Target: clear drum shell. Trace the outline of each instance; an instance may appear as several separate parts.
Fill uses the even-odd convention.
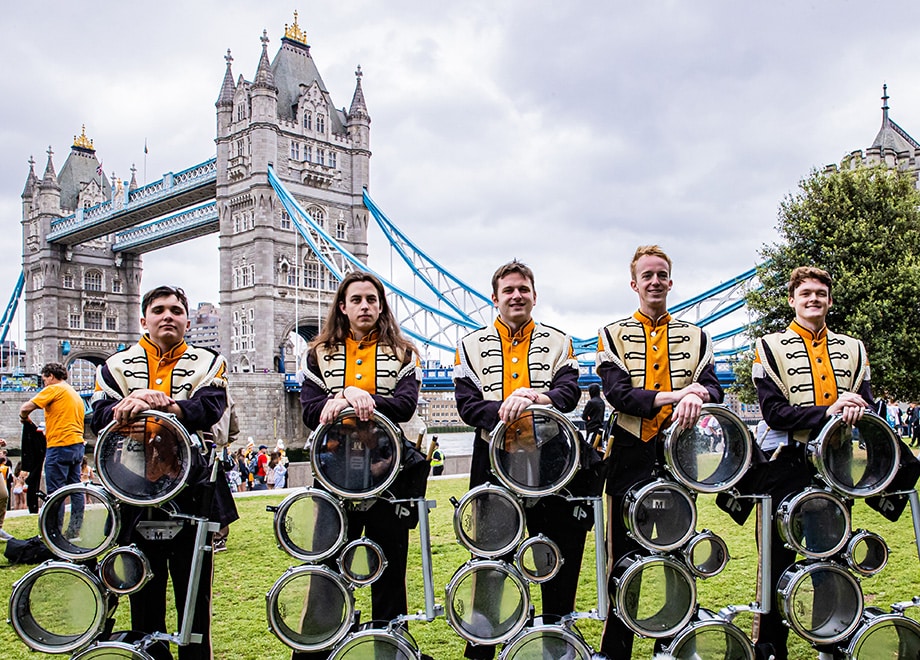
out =
[[[727,565],[730,558],[727,545],[721,537],[708,529],[704,529],[692,537],[680,551],[688,567],[698,578],[709,578],[719,574]]]
[[[556,543],[541,533],[522,542],[515,554],[515,565],[523,576],[531,583],[539,584],[550,580],[558,574],[564,562],[560,549]]]
[[[286,496],[274,513],[273,527],[278,546],[292,557],[307,562],[318,563],[334,555],[344,544],[346,536],[346,525],[342,504],[332,495],[325,491],[313,488],[306,488]]]
[[[513,550],[523,539],[525,532],[525,517],[523,507],[518,497],[505,488],[489,484],[483,484],[470,490],[460,499],[455,508],[453,519],[454,530],[459,543],[475,555],[487,558],[499,557]]]
[[[801,492],[790,496],[783,501],[777,509],[776,522],[778,532],[783,541],[792,549],[809,558],[820,559],[830,557],[845,547],[850,537],[851,529],[850,511],[845,501],[833,492],[817,488],[808,488]]]
[[[372,622],[361,626],[359,630],[348,635],[335,647],[328,660],[418,660],[421,656],[417,643],[405,628],[399,626],[376,628]]]
[[[595,654],[577,630],[560,624],[547,624],[538,620],[535,624],[524,629],[503,647],[497,660],[542,660],[546,658],[572,660],[590,660]]]
[[[337,565],[341,574],[351,583],[358,586],[370,585],[379,579],[387,568],[388,562],[380,545],[371,539],[361,537],[349,543],[344,547],[337,560]]]
[[[86,560],[101,555],[113,545],[119,533],[121,524],[119,504],[111,494],[101,487],[90,483],[76,483],[59,488],[47,498],[39,513],[39,532],[46,545],[59,557],[74,560]]]
[[[135,593],[154,577],[151,566],[145,554],[136,545],[132,544],[127,546],[122,546],[114,549],[99,562],[98,573],[101,580],[108,590],[120,596]]]
[[[777,583],[777,605],[787,623],[798,635],[815,644],[833,644],[842,641],[855,631],[863,613],[863,594],[858,580],[843,567],[830,562],[796,563],[781,575]]]
[[[854,531],[848,542],[843,554],[845,560],[850,569],[863,576],[871,576],[880,572],[887,564],[890,552],[888,546],[880,535],[863,529],[859,529]]]
[[[446,612],[448,624],[464,639],[474,644],[494,645],[506,642],[512,638],[526,625],[530,608],[530,596],[526,582],[514,566],[502,561],[484,559],[467,562],[456,571],[446,588]]]
[[[858,629],[841,649],[846,660],[915,660],[920,657],[920,623],[900,613],[885,613],[877,608],[866,608]]]
[[[615,590],[613,600],[615,613],[627,627],[637,634],[645,637],[662,638],[673,636],[690,622],[696,609],[696,583],[688,568],[680,561],[666,555],[641,556],[637,554],[625,557],[618,562],[614,569]]]
[[[664,649],[666,654],[675,660],[696,660],[714,658],[721,660],[754,660],[755,654],[753,643],[743,631],[732,623],[717,616],[707,610],[700,609],[695,620],[677,634],[668,646]]]
[[[636,486],[628,492],[623,501],[622,517],[629,534],[642,546],[652,551],[669,552],[682,546],[693,536],[697,518],[697,512],[693,496],[681,485],[665,479],[658,479]]]

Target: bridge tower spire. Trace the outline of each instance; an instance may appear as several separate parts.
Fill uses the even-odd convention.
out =
[[[351,113],[337,109],[313,59],[307,39],[295,13],[293,25],[286,25],[279,49],[270,60],[268,32],[263,30],[258,63],[252,82],[240,77],[234,86],[229,56],[217,103],[217,172],[216,199],[220,225],[220,255],[221,351],[228,359],[232,372],[254,376],[235,376],[235,382],[272,378],[280,381],[280,371],[296,371],[295,350],[303,343],[292,339],[292,333],[311,338],[321,323],[338,282],[297,233],[268,180],[269,167],[314,218],[354,254],[367,261],[367,212],[363,204],[363,190],[369,183],[369,123],[359,78]]]

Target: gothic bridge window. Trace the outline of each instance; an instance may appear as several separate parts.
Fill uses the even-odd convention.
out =
[[[307,130],[312,130],[312,112],[306,109],[303,114],[303,128]]]
[[[84,289],[87,291],[103,291],[103,276],[100,270],[89,270],[84,275]]]
[[[325,116],[321,114],[317,114],[316,119],[316,131],[321,134],[325,134]]]
[[[62,283],[63,287],[69,289],[74,289],[74,275],[70,272],[65,272],[63,276]]]

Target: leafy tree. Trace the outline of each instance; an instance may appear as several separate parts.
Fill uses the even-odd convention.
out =
[[[780,205],[777,228],[778,241],[761,249],[763,264],[757,269],[762,288],[748,293],[746,303],[760,321],[749,331],[752,337],[784,329],[793,317],[785,285],[793,268],[807,264],[827,270],[834,279],[832,292],[833,304],[826,319],[829,329],[862,339],[868,349],[875,397],[884,395],[897,400],[917,400],[920,396],[920,219],[920,197],[914,172],[844,161],[841,168],[815,172],[801,182],[797,192],[788,196]],[[749,358],[737,366],[742,399],[751,400]]]

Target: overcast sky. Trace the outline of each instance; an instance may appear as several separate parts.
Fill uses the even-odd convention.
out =
[[[871,144],[881,123],[881,84],[888,82],[892,118],[913,135],[920,135],[920,4],[915,0],[877,3],[835,1],[606,2],[351,0],[339,3],[161,2],[154,5],[101,1],[9,3],[0,24],[0,50],[6,93],[0,109],[0,213],[9,238],[0,245],[0,295],[5,303],[21,268],[21,194],[32,155],[40,177],[51,145],[58,172],[82,123],[108,173],[127,178],[133,162],[141,182],[199,163],[214,155],[215,106],[230,47],[235,76],[254,77],[264,27],[272,58],[295,9],[336,107],[350,105],[358,63],[372,124],[371,195],[387,215],[448,270],[485,292],[494,267],[516,256],[537,271],[537,317],[581,337],[592,336],[601,324],[632,312],[637,302],[628,284],[628,261],[637,244],[660,243],[674,258],[672,303],[691,297],[754,266],[761,246],[773,240],[778,205],[810,172]],[[217,238],[213,236],[145,256],[144,288],[165,282],[183,285],[194,301],[218,301]],[[387,271],[385,251],[371,238],[371,266]]]

